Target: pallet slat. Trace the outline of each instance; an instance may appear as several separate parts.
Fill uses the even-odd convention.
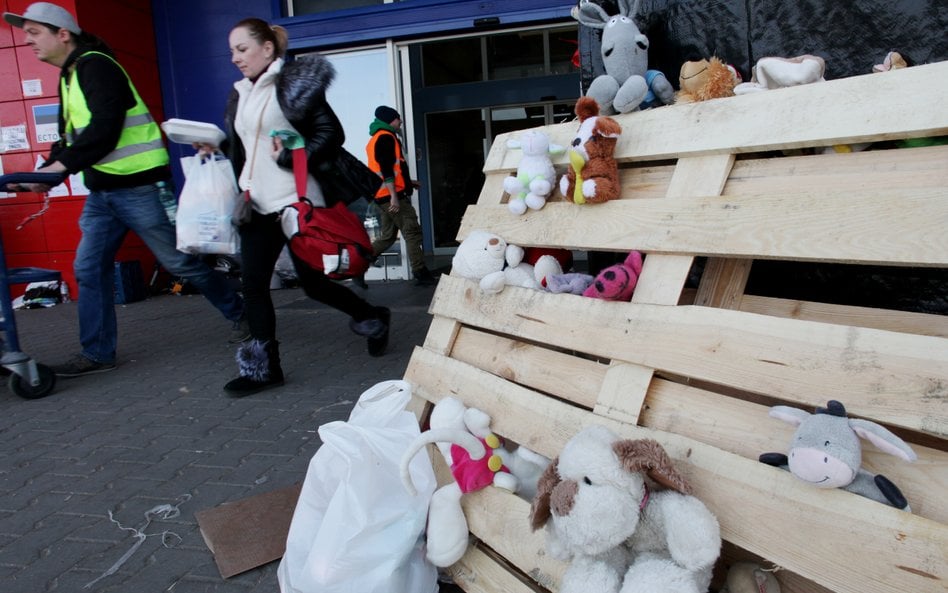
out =
[[[441,279],[432,308],[433,313],[500,333],[514,334],[527,340],[635,364],[792,401],[811,409],[831,398],[841,400],[852,414],[944,437],[948,435],[948,410],[930,406],[932,399],[944,398],[948,387],[948,340],[929,336],[917,336],[872,329],[779,318],[693,306],[676,307],[607,302],[570,295],[554,295],[510,286],[498,295],[482,295],[471,281],[449,276]]]

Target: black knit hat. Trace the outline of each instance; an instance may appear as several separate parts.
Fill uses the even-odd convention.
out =
[[[390,107],[382,105],[375,110],[375,117],[381,121],[388,124],[392,123],[396,119],[400,119],[399,113],[394,109]]]

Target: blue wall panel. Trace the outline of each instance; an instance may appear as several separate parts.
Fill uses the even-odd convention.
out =
[[[491,28],[566,20],[574,1],[567,0],[412,0],[335,12],[289,18],[283,17],[281,0],[152,0],[165,116],[211,122],[221,125],[226,97],[240,73],[230,62],[227,36],[234,23],[251,15],[283,25],[289,31],[291,51],[359,46],[389,40],[478,30],[474,22],[487,18]],[[171,145],[172,159],[194,153],[191,148]],[[180,174],[175,164],[176,182],[181,183]]]

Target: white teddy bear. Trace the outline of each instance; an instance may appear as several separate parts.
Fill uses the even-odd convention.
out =
[[[504,181],[504,189],[510,196],[508,207],[514,215],[523,215],[527,209],[539,210],[543,208],[548,198],[553,192],[556,174],[550,155],[562,153],[564,148],[556,144],[551,144],[546,134],[538,130],[528,130],[521,133],[518,139],[508,139],[507,146],[512,149],[522,149],[523,155],[519,164],[516,176],[509,176]]]
[[[721,546],[720,529],[716,519],[700,500],[688,494],[689,489],[658,442],[648,439],[638,440],[620,439],[605,426],[591,424],[568,441],[559,457],[549,465],[540,480],[531,511],[531,521],[534,531],[545,526],[548,550],[553,557],[570,561],[558,593],[666,593],[699,593],[707,591]],[[653,492],[646,481],[646,475],[664,488]]]
[[[452,274],[477,281],[484,292],[490,294],[499,293],[508,285],[540,290],[542,278],[552,275],[564,273],[557,259],[549,255],[540,256],[534,266],[524,262],[525,251],[522,247],[507,244],[499,235],[482,230],[474,230],[461,242],[452,260]]]

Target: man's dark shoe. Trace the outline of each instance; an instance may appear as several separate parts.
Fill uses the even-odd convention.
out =
[[[233,322],[229,338],[227,343],[235,344],[242,343],[250,339],[251,335],[249,324],[245,318],[242,317],[238,320]]]
[[[381,324],[382,328],[378,333],[372,336],[368,336],[367,342],[369,350],[369,356],[381,356],[385,353],[385,349],[388,348],[388,335],[389,325],[392,319],[392,311],[387,307],[377,307],[376,311],[378,314],[378,320]]]
[[[51,367],[56,376],[64,378],[69,378],[87,375],[102,373],[114,370],[116,367],[115,363],[107,363],[94,361],[81,354],[77,354],[67,362],[57,365]]]
[[[364,275],[352,276],[352,283],[364,290],[369,290],[369,285],[367,284]]]
[[[423,267],[417,271],[413,271],[416,286],[431,286],[437,284],[438,277],[425,267]]]

